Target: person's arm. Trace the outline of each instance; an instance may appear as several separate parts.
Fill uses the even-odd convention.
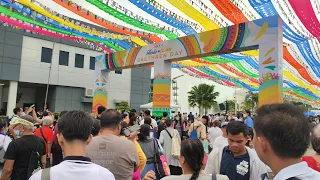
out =
[[[191,124],[188,129],[188,136],[190,136],[193,129],[191,128],[190,128],[192,124]]]
[[[44,170],[46,167],[46,155],[42,155],[41,157],[41,161],[42,167]]]
[[[161,131],[159,139],[160,144],[163,144],[164,142],[163,132],[166,130],[162,130],[164,131]]]
[[[33,108],[32,113],[33,118],[37,123],[42,124],[42,120],[41,120],[38,118],[36,113],[34,109]]]
[[[13,170],[14,162],[16,161],[12,160],[6,160],[4,164],[4,165],[1,176],[0,180],[9,180],[11,176]]]
[[[134,172],[137,171],[138,167],[139,168],[140,163],[137,150],[136,149],[133,143],[133,147],[129,149],[132,149],[132,154],[131,158],[133,158],[132,161],[133,159],[134,171]]]

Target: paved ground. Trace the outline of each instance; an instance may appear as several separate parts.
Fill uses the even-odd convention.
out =
[[[311,156],[315,154],[315,152],[311,147],[309,149],[308,147],[307,153],[306,151],[305,156]],[[271,172],[269,175],[271,180],[273,179],[273,175]]]

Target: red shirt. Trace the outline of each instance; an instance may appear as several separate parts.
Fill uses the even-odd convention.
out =
[[[54,141],[54,133],[52,129],[50,127],[46,126],[42,126],[42,130],[44,137],[41,135],[40,128],[36,129],[35,133],[34,131],[34,135],[35,135],[43,139],[44,141],[44,142],[48,142],[46,143],[46,153],[48,153],[48,144],[47,143],[52,142]],[[45,141],[44,138],[46,139]]]
[[[315,159],[311,156],[303,156],[302,158],[302,162],[303,161],[307,162],[308,166],[313,169],[319,172],[320,172],[320,165],[317,161],[316,159]]]

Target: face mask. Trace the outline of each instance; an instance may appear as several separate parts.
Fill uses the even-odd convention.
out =
[[[246,118],[247,116],[247,114],[243,114],[243,117]]]
[[[15,133],[17,137],[21,137],[22,136],[21,131],[17,130],[14,130],[14,134]]]
[[[231,120],[233,118],[230,116],[229,115],[228,120]]]
[[[175,118],[175,120],[180,120],[180,118]]]

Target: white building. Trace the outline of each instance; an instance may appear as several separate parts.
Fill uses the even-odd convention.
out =
[[[47,100],[48,108],[52,111],[75,110],[86,110],[91,111],[92,99],[89,92],[93,87],[95,57],[101,54],[75,42],[28,33],[1,26],[0,31],[0,109],[7,110],[7,115],[12,115],[13,108],[18,107],[27,107],[34,103],[38,109],[43,108],[45,102],[46,88],[49,80],[49,88]],[[108,81],[108,108],[114,108],[119,101],[128,101],[132,108],[138,109],[141,104],[148,103],[148,97],[150,82],[150,68],[136,68],[123,70],[121,75],[111,71]]]

